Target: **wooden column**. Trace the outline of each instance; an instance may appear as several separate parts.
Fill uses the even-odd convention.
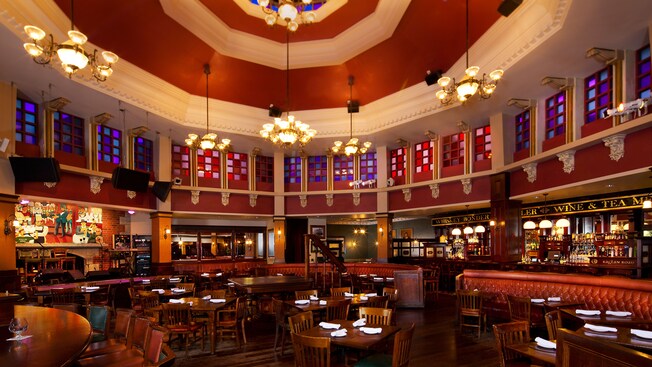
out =
[[[152,239],[151,260],[152,274],[173,274],[173,269],[171,257],[171,248],[172,238],[171,234],[166,234],[164,230],[172,228],[172,212],[155,212],[150,214],[152,229]]]
[[[509,200],[509,173],[503,173],[495,174],[491,176],[491,219],[495,221],[496,225],[490,228],[493,240],[492,249],[492,261],[501,262],[520,261],[524,242],[521,221],[521,201]]]
[[[392,238],[391,234],[392,228],[392,214],[388,213],[376,213],[377,227],[377,238],[378,244],[377,261],[383,263],[387,263],[389,258],[391,257],[391,252]]]
[[[0,291],[14,291],[20,289],[20,278],[18,274],[16,260],[16,255],[15,234],[13,224],[15,217],[15,206],[18,201],[18,196],[10,194],[0,194],[0,252],[3,256],[0,256]],[[7,222],[9,233],[5,235],[5,221]]]
[[[284,217],[274,217],[273,221],[274,225],[274,243],[275,263],[285,263],[286,234],[286,223]]]

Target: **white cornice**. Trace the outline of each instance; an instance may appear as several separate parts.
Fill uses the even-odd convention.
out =
[[[230,28],[198,0],[160,0],[164,12],[170,17],[221,54],[263,65],[279,69],[286,69],[286,43],[280,43]],[[390,37],[399,23],[411,0],[380,0],[375,11],[359,22],[331,39],[305,42],[292,42],[291,47],[291,68],[302,68],[338,65],[365,51]]]

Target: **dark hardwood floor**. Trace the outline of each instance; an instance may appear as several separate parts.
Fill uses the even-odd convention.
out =
[[[414,321],[416,325],[411,354],[411,366],[488,366],[493,367],[499,365],[495,348],[493,335],[489,332],[484,332],[478,340],[470,330],[460,334],[455,317],[455,300],[453,296],[441,294],[437,302],[429,301],[425,309],[398,309],[397,325],[408,325]],[[295,366],[291,345],[287,337],[284,357],[273,352],[274,337],[274,324],[272,318],[264,316],[247,324],[247,344],[238,349],[233,341],[226,340],[219,343],[216,355],[208,354],[208,342],[203,353],[198,345],[190,351],[189,358],[184,358],[184,354],[175,343],[172,347],[178,355],[175,366],[192,367],[224,366],[237,367],[264,366]]]

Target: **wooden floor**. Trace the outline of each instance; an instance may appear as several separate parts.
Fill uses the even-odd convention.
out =
[[[487,331],[479,340],[469,331],[460,334],[455,318],[455,301],[452,295],[440,295],[438,302],[430,301],[425,309],[399,309],[397,321],[399,326],[414,322],[416,326],[411,353],[411,366],[487,366],[491,367],[499,365],[492,335]],[[178,356],[175,366],[192,367],[225,366],[233,367],[266,366],[295,366],[291,346],[287,342],[284,357],[273,352],[274,334],[274,324],[271,318],[264,317],[247,324],[247,343],[239,351],[231,340],[225,340],[219,344],[216,355],[211,355],[207,352],[202,352],[198,346],[191,350],[188,358],[184,358],[184,351],[180,351],[176,344],[172,346]]]

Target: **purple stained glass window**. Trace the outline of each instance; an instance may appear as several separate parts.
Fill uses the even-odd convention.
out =
[[[284,160],[284,179],[285,183],[301,183],[301,167],[302,161],[300,157],[286,157]]]
[[[33,145],[37,144],[38,139],[37,136],[37,128],[38,124],[36,110],[36,104],[33,103],[27,100],[18,98],[16,101],[16,126],[15,139],[17,142],[21,142]]]
[[[565,92],[562,91],[546,100],[546,120],[545,124],[546,128],[545,135],[546,140],[553,138],[559,135],[564,134],[565,130]]]
[[[55,150],[78,155],[85,155],[84,130],[84,121],[82,118],[59,111],[53,113],[54,121],[54,140]]]
[[[136,169],[149,172],[153,171],[153,143],[151,140],[140,137],[134,137],[134,165]]]
[[[647,45],[637,51],[636,64],[637,62],[636,73],[636,93],[639,98],[651,98],[650,88],[651,90],[651,66],[650,49],[650,45]]]
[[[122,147],[121,134],[123,133],[119,130],[102,125],[98,125],[98,134],[97,138],[98,144],[98,152],[103,153],[98,155],[98,160],[119,165],[121,163]],[[112,137],[117,137],[117,139],[113,139]]]
[[[587,124],[600,119],[604,112],[612,106],[612,66],[608,66],[588,76],[584,79],[585,89],[585,99],[584,110],[585,124]]]

